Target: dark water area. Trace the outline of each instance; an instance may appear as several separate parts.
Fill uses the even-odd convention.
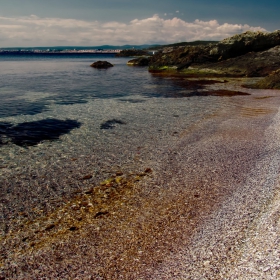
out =
[[[5,117],[21,115],[34,115],[42,112],[47,110],[46,105],[49,104],[45,101],[35,102],[36,103],[26,101],[26,100],[20,98],[15,101],[16,100],[9,100],[9,98],[6,99],[8,100],[5,100],[1,101],[1,106],[0,104],[1,109],[0,113],[0,117]]]
[[[43,140],[57,140],[62,135],[67,133],[73,129],[80,127],[80,123],[74,120],[45,119],[45,120],[30,122],[22,123],[14,126],[10,123],[0,122],[0,146],[7,143],[11,142],[19,146],[33,146],[39,143]]]

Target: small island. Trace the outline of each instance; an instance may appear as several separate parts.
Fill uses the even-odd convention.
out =
[[[102,68],[104,69],[109,68],[114,66],[114,65],[106,61],[99,61],[92,63],[90,66],[94,68]]]

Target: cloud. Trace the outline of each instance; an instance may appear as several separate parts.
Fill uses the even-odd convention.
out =
[[[134,19],[128,23],[114,22],[87,21],[74,19],[50,18],[40,18],[35,15],[27,17],[12,18],[6,17],[0,17],[0,47],[17,46],[44,46],[67,45],[79,45],[126,44],[134,44],[173,43],[183,41],[206,40],[219,40],[248,30],[255,31],[267,31],[260,27],[254,27],[247,25],[225,23],[221,24],[216,20],[204,21],[198,19],[192,22],[188,22],[176,17],[169,19],[164,19],[156,15],[149,18],[141,19]]]

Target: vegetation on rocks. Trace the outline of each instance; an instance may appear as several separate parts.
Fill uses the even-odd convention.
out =
[[[144,50],[130,49],[126,50],[119,51],[121,52],[115,55],[118,57],[128,57],[139,56],[143,56],[148,55],[148,52]]]
[[[277,88],[279,74],[273,72],[280,69],[280,29],[271,33],[255,32],[248,31],[244,33],[235,35],[225,39],[217,43],[215,42],[206,44],[179,46],[179,48],[167,47],[155,54],[150,60],[149,67],[149,72],[180,72],[189,77],[265,77],[273,73],[273,75],[268,77],[257,86],[260,87]]]
[[[128,61],[127,64],[127,65],[134,66],[148,66],[150,61],[150,57],[138,57],[140,58],[136,58]]]
[[[279,70],[273,72],[269,75],[256,83],[257,84],[253,85],[254,88],[263,89],[280,89],[280,69],[277,69]]]

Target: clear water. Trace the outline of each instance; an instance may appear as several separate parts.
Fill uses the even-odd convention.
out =
[[[67,133],[74,128],[78,128],[83,124],[77,119],[82,115],[75,112],[74,105],[84,105],[86,109],[89,103],[99,100],[106,100],[111,103],[113,100],[124,101],[137,104],[145,102],[154,98],[183,97],[190,92],[183,83],[182,79],[169,79],[152,75],[148,72],[146,67],[130,67],[126,65],[128,58],[118,58],[113,55],[90,55],[39,55],[10,55],[0,56],[0,146],[9,143],[22,146],[27,145],[36,145],[42,140],[51,140],[58,139],[61,134]],[[89,66],[96,60],[108,60],[115,66],[108,69],[96,69]],[[112,119],[113,123],[117,124],[118,120]],[[194,108],[192,104],[185,105]],[[56,111],[56,118],[52,118]],[[39,118],[39,114],[46,114]],[[62,115],[57,116],[60,110]],[[66,112],[64,106],[68,106]],[[202,106],[197,104],[198,109]]]
[[[1,100],[0,107],[0,118],[25,114],[32,115],[47,110],[48,105],[53,104],[70,105],[68,104],[87,103],[89,100],[109,98],[118,98],[136,95],[149,96],[149,97],[156,96],[168,95],[171,89],[162,79],[154,78],[146,71],[142,68],[132,67],[126,67],[127,58],[116,58],[112,55],[102,56],[95,55],[81,56],[1,56],[0,58],[0,96]],[[88,66],[94,61],[107,59],[114,64],[113,68],[102,70],[94,69]]]
[[[22,217],[17,213],[25,213],[31,222],[53,211],[76,196],[77,192],[87,191],[119,173],[130,179],[130,175],[142,174],[147,169],[153,170],[149,178],[141,181],[144,191],[144,197],[149,197],[151,190],[163,191],[154,197],[159,205],[169,197],[180,196],[184,192],[191,205],[195,193],[218,192],[213,197],[223,196],[237,190],[240,183],[245,181],[248,172],[263,155],[268,155],[268,160],[273,163],[272,171],[258,174],[270,174],[280,169],[274,160],[274,151],[278,150],[278,134],[273,131],[266,137],[276,141],[270,146],[264,134],[279,106],[277,93],[243,89],[234,82],[215,84],[203,87],[195,82],[182,77],[162,77],[149,73],[145,67],[130,67],[126,65],[128,58],[117,58],[113,56],[82,56],[0,56],[0,234],[5,235],[12,229],[18,230],[22,225]],[[232,96],[207,96],[205,90],[244,90],[252,95]],[[98,70],[88,66],[96,60],[108,60],[116,66],[106,70]],[[201,205],[208,205],[208,195],[205,200]],[[256,184],[263,194],[262,184]],[[255,182],[257,175],[250,171]],[[211,203],[216,199],[209,196]],[[184,206],[188,204],[182,199]]]
[[[58,277],[74,278],[91,276],[97,279],[134,279],[139,271],[161,273],[160,267],[168,262],[178,251],[180,256],[185,256],[182,271],[191,271],[184,266],[197,253],[198,266],[194,263],[194,275],[203,275],[197,269],[211,254],[224,257],[240,251],[240,245],[244,245],[244,230],[254,226],[252,217],[258,218],[278,188],[280,154],[279,107],[280,97],[277,91],[258,91],[242,88],[234,82],[211,85],[207,89],[246,91],[252,95],[232,96],[207,96],[200,86],[183,78],[161,77],[150,74],[146,68],[128,67],[126,63],[128,59],[109,56],[0,56],[0,234],[2,242],[0,249],[0,278],[19,279],[38,279]],[[100,59],[112,62],[116,66],[106,70],[100,70],[89,67],[92,62]],[[147,277],[153,279],[161,279],[167,276],[164,271],[164,276]],[[205,254],[201,256],[202,248],[210,248]],[[145,272],[137,278],[147,279]],[[171,270],[169,280],[175,275]]]
[[[184,79],[158,76],[150,74],[145,67],[130,67],[126,65],[128,58],[117,58],[111,55],[107,56],[86,55],[80,56],[70,55],[64,56],[0,56],[0,196],[7,197],[4,208],[0,212],[7,214],[0,216],[1,222],[18,211],[31,209],[48,201],[51,205],[65,196],[71,195],[78,189],[84,189],[93,185],[97,185],[117,170],[121,170],[124,174],[143,171],[148,167],[154,170],[165,164],[166,153],[174,149],[185,135],[190,135],[197,130],[202,130],[206,135],[205,125],[215,128],[212,124],[208,124],[217,113],[232,105],[227,97],[223,98],[216,96],[197,96],[189,94],[198,90],[196,85],[190,87]],[[104,70],[92,68],[90,64],[98,60],[106,60],[114,64],[114,67]],[[196,142],[202,137],[198,134],[190,138],[190,142]],[[92,179],[85,183],[81,178],[92,173]],[[18,191],[18,182],[20,182],[21,198],[16,198]],[[50,193],[49,185],[58,186],[54,192]],[[35,177],[42,181],[35,181]]]

